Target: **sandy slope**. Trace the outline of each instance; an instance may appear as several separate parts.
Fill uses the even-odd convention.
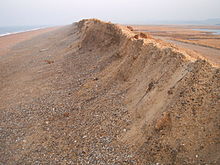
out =
[[[7,56],[0,58],[0,138],[0,163],[6,164],[149,164],[219,164],[220,146],[219,136],[220,116],[219,112],[220,74],[219,67],[214,66],[199,58],[196,54],[192,54],[171,44],[149,37],[144,38],[137,36],[125,27],[95,20],[84,20],[78,23],[44,34],[18,44],[11,49]]]

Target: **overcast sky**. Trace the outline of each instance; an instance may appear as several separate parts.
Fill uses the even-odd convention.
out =
[[[50,25],[69,24],[84,18],[98,18],[106,21],[110,21],[120,23],[145,23],[154,21],[175,20],[185,21],[188,20],[201,20],[211,18],[220,18],[220,0],[0,0],[0,26],[25,25]]]

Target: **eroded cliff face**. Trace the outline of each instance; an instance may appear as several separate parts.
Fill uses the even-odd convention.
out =
[[[123,26],[103,22],[94,19],[81,21],[77,24],[79,32],[80,40],[79,44],[80,50],[87,51],[94,51],[102,56],[100,62],[105,64],[98,76],[103,88],[111,88],[111,84],[116,84],[127,92],[123,101],[132,117],[132,123],[126,128],[126,132],[121,133],[118,140],[132,147],[136,154],[140,163],[148,163],[157,162],[163,164],[219,164],[220,132],[219,128],[220,122],[220,101],[219,97],[220,89],[220,69],[206,61],[196,57],[179,48],[148,36],[138,35]]]

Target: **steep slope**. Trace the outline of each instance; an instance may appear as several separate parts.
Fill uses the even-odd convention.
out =
[[[103,80],[102,84],[111,84],[117,82],[122,88],[127,89],[126,97],[124,101],[129,111],[132,115],[133,123],[128,127],[126,132],[121,135],[119,139],[128,144],[133,145],[138,154],[141,158],[141,163],[156,162],[166,164],[200,164],[204,163],[219,164],[219,150],[220,146],[219,142],[220,132],[219,128],[220,120],[220,99],[219,101],[220,85],[219,68],[213,66],[206,61],[192,54],[188,54],[182,50],[176,47],[150,37],[144,38],[133,33],[124,27],[94,20],[90,21],[83,21],[79,23],[79,28],[84,32],[82,42],[82,48],[100,49],[102,53],[106,52],[116,59],[111,65],[105,68],[99,77]]]

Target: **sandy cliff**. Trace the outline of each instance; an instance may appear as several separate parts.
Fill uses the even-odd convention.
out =
[[[219,113],[220,103],[219,97],[220,89],[220,71],[218,67],[214,67],[207,61],[198,58],[191,54],[188,54],[181,49],[150,37],[143,38],[135,34],[125,27],[108,23],[104,23],[97,20],[87,20],[77,23],[81,33],[80,49],[91,49],[103,54],[103,58],[107,57],[111,59],[110,64],[104,68],[100,75],[102,83],[109,85],[116,82],[123,88],[128,89],[124,101],[126,106],[132,115],[133,123],[129,126],[127,131],[121,135],[119,139],[128,144],[134,145],[140,157],[145,163],[157,160],[158,162],[166,164],[176,162],[173,164],[204,163],[215,163],[219,162],[219,151],[220,145],[219,141],[220,133],[219,127],[220,121],[220,111]]]

